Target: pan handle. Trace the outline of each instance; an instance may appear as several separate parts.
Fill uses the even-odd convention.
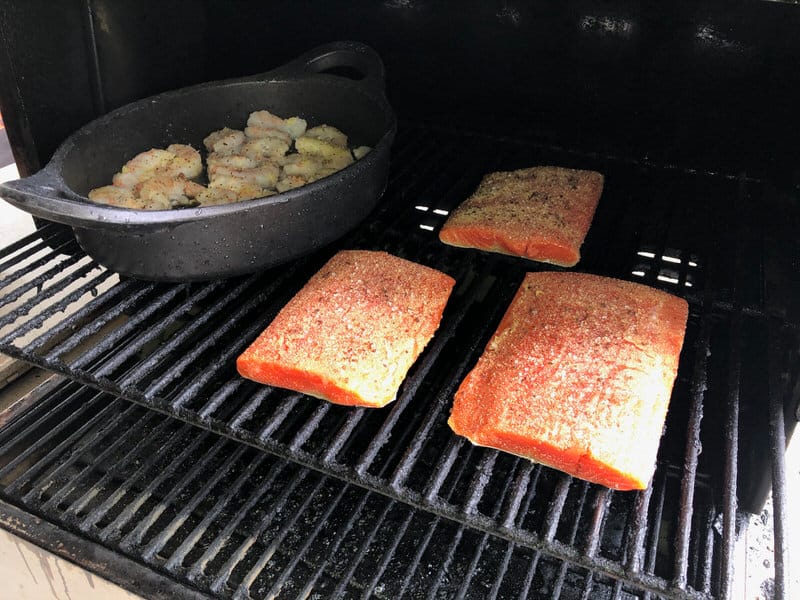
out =
[[[0,183],[0,197],[18,208],[35,216],[75,227],[106,228],[118,228],[131,229],[136,227],[136,220],[131,218],[131,212],[125,209],[90,202],[71,191],[55,170],[49,166],[26,178]],[[168,224],[159,223],[164,217],[154,213],[150,225],[152,230],[166,229]]]
[[[269,77],[295,77],[312,74],[328,74],[340,76],[355,80],[361,85],[381,91],[385,90],[385,70],[383,62],[378,53],[368,45],[353,41],[339,41],[316,47],[285,64],[269,72]]]
[[[58,222],[71,225],[79,224],[75,219],[83,209],[79,208],[69,199],[72,195],[63,181],[55,170],[45,167],[32,175],[24,178],[8,181],[0,184],[0,197],[17,207],[37,217],[43,217]]]

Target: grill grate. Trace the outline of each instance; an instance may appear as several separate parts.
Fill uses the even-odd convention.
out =
[[[485,532],[486,547],[507,544],[496,560],[510,569],[520,553],[528,557],[529,589],[540,589],[538,570],[557,565],[556,587],[565,586],[575,572],[588,574],[592,581],[624,580],[609,595],[614,598],[630,587],[679,598],[725,595],[730,587],[737,508],[756,509],[768,484],[760,476],[778,457],[756,454],[746,440],[769,439],[771,421],[762,409],[764,397],[784,407],[797,380],[798,300],[780,290],[799,252],[787,223],[797,220],[799,210],[762,182],[672,169],[660,169],[511,141],[459,135],[411,126],[399,134],[386,201],[366,223],[343,242],[287,267],[229,281],[169,285],[120,280],[78,252],[67,253],[48,238],[57,230],[47,227],[3,253],[0,305],[18,304],[0,319],[0,350],[252,446],[423,510],[430,518]],[[606,174],[607,184],[585,246],[579,270],[643,282],[683,296],[691,303],[687,337],[652,488],[642,493],[615,493],[492,450],[476,448],[451,434],[446,421],[453,392],[488,340],[526,269],[547,268],[514,259],[451,248],[439,244],[435,236],[447,213],[471,191],[484,171],[550,163],[596,169]],[[337,247],[379,248],[451,273],[459,281],[438,333],[408,376],[397,401],[385,410],[348,409],[242,380],[235,373],[234,360]],[[455,551],[445,550],[445,566],[455,560]],[[722,539],[713,526],[722,520]],[[749,345],[739,346],[740,332]]]
[[[397,501],[202,430],[73,382],[46,396],[29,412],[0,431],[0,499],[152,568],[186,590],[185,595],[169,589],[170,598],[201,592],[212,596],[248,598],[320,596],[324,597],[429,598],[580,598],[647,597],[639,586],[614,580],[601,571],[582,567],[458,522],[415,509]],[[590,485],[580,484],[582,502],[594,497],[587,509],[593,513],[610,502],[610,491],[592,494]],[[564,534],[570,544],[576,541],[581,529],[576,520]],[[114,578],[113,561],[102,568],[101,574]],[[502,512],[503,498],[495,499],[493,514]],[[57,538],[38,542],[57,544]]]

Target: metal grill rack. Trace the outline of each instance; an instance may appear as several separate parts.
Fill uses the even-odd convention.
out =
[[[17,306],[0,319],[0,351],[320,472],[404,503],[426,514],[506,544],[499,563],[508,566],[518,551],[604,581],[617,580],[613,598],[624,588],[678,598],[727,597],[730,593],[737,509],[756,510],[770,483],[761,475],[773,465],[780,475],[783,446],[746,443],[753,439],[779,441],[794,420],[782,421],[797,383],[798,301],[784,284],[797,279],[791,264],[800,252],[791,232],[800,219],[799,209],[762,182],[748,178],[651,166],[522,142],[463,135],[410,125],[400,131],[386,200],[367,222],[341,243],[286,267],[243,278],[200,284],[155,284],[119,279],[58,238],[56,228],[46,228],[0,253],[0,305]],[[450,433],[446,421],[453,392],[488,340],[526,269],[545,268],[524,261],[446,247],[435,237],[448,212],[473,190],[483,172],[552,163],[599,170],[606,175],[606,185],[578,270],[647,283],[685,297],[690,303],[689,326],[652,487],[641,493],[614,492],[491,450],[476,448]],[[382,410],[349,409],[244,381],[235,374],[234,360],[317,268],[340,246],[382,249],[450,273],[459,281],[437,335],[412,369],[395,403]],[[776,587],[781,591],[783,539],[776,538]],[[780,476],[775,482],[777,508],[785,502]]]
[[[439,598],[533,597],[642,597],[638,587],[435,515],[284,460],[78,384],[69,384],[40,401],[34,409],[0,432],[0,496],[3,500],[54,522],[156,570],[173,581],[162,589],[166,597],[188,597],[193,593],[249,598],[272,597],[301,597],[312,590],[318,597]],[[567,534],[573,541],[580,532],[576,523]],[[0,518],[8,514],[0,503]]]

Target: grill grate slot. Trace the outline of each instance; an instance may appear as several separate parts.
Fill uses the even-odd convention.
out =
[[[773,227],[769,216],[779,200],[761,182],[626,164],[540,146],[405,126],[399,134],[386,199],[360,228],[340,243],[283,268],[229,281],[172,285],[116,279],[47,227],[3,252],[0,306],[22,302],[0,321],[0,351],[308,467],[377,493],[374,502],[398,500],[423,511],[435,526],[428,543],[437,548],[441,529],[451,541],[430,582],[405,584],[424,595],[448,592],[468,598],[478,590],[471,574],[451,586],[447,564],[480,568],[491,554],[520,578],[512,585],[507,574],[488,584],[483,593],[546,589],[566,597],[639,595],[639,590],[685,598],[723,595],[730,585],[740,485],[752,473],[737,470],[749,407],[765,389],[777,403],[789,396],[785,386],[778,386],[780,354],[766,362],[760,351],[731,344],[739,332],[759,331],[765,346],[769,322],[782,331],[776,353],[791,347],[800,329],[800,318],[762,290],[774,249],[789,243],[790,228]],[[605,490],[491,450],[476,448],[452,434],[445,422],[453,393],[493,332],[525,271],[552,267],[440,245],[435,236],[448,214],[474,188],[484,171],[520,167],[538,163],[593,168],[606,173],[606,189],[582,252],[579,270],[638,281],[684,296],[691,303],[686,348],[675,388],[653,486],[645,492],[626,494]],[[243,381],[235,374],[234,359],[306,280],[339,246],[383,249],[451,273],[459,280],[437,335],[410,372],[395,403],[381,411],[354,410]],[[175,464],[152,476],[161,462],[141,452],[152,443],[167,452],[204,446],[210,434],[188,441],[189,429],[166,426],[139,439],[125,437],[99,460],[117,458],[102,475],[92,476],[82,450],[55,474],[78,470],[77,481],[24,500],[54,512],[64,505],[72,526],[88,533],[99,529],[108,544],[124,540],[131,550],[148,543],[147,560],[158,562],[158,555],[173,543],[182,551],[170,564],[194,582],[212,582],[215,590],[243,590],[241,576],[251,573],[247,586],[292,586],[296,577],[263,578],[258,567],[273,560],[255,540],[234,562],[222,555],[227,530],[187,514],[153,510],[158,486],[140,485],[150,476],[177,486],[173,493],[198,506],[221,502],[195,493],[188,480],[180,487]],[[406,552],[400,541],[364,578],[356,566],[343,568],[358,580],[358,594],[380,594],[380,578],[393,571],[394,552]],[[327,586],[330,572],[302,557],[290,566]],[[176,536],[178,529],[209,545],[207,557]],[[400,537],[417,527],[420,516],[403,516],[397,523]],[[378,511],[386,520],[402,510],[392,506]],[[413,548],[422,566],[429,545]],[[353,592],[349,584],[334,583],[331,591]],[[722,514],[722,540],[712,531]],[[19,446],[10,437],[2,453]],[[97,489],[77,492],[89,480]],[[725,432],[705,423],[724,422]],[[141,513],[152,515],[139,530]],[[474,541],[481,550],[460,548]],[[120,477],[129,484],[111,489]],[[674,547],[659,541],[674,536]],[[272,477],[283,480],[282,467]],[[87,299],[102,284],[107,288]]]

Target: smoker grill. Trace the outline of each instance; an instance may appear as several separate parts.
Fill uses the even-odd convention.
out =
[[[345,513],[374,497],[422,521],[439,523],[456,537],[439,539],[438,528],[429,529],[419,552],[444,544],[428,560],[441,559],[431,580],[421,556],[404,557],[408,571],[387,576],[386,586],[431,585],[430,594],[448,598],[462,580],[469,597],[506,597],[506,586],[525,585],[532,597],[579,597],[608,588],[610,596],[655,594],[678,598],[724,597],[730,593],[738,507],[758,512],[769,484],[763,467],[782,462],[783,410],[796,383],[797,323],[788,318],[793,298],[771,293],[785,269],[783,252],[751,253],[756,244],[781,244],[773,217],[785,213],[785,197],[758,180],[647,167],[520,142],[492,140],[407,125],[400,130],[386,201],[361,229],[339,244],[286,267],[243,278],[199,284],[157,284],[116,277],[86,257],[56,226],[47,226],[3,252],[3,304],[17,306],[0,320],[0,350],[86,385],[268,452],[268,463],[300,465],[325,474],[324,482],[360,498]],[[446,215],[476,184],[480,174],[497,166],[552,163],[599,170],[608,177],[601,206],[584,247],[582,270],[643,282],[683,296],[691,303],[687,336],[652,487],[639,493],[615,492],[493,450],[474,447],[449,431],[446,421],[454,389],[481,352],[530,264],[522,260],[444,247],[435,236]],[[451,273],[459,282],[436,337],[409,374],[396,402],[384,410],[351,409],[246,381],[236,375],[234,359],[338,246],[379,248]],[[40,492],[28,487],[32,474],[6,485],[3,498],[183,578],[183,563],[158,554],[162,547],[94,528],[94,520],[75,521],[66,504],[72,485],[69,478]],[[79,409],[62,419],[55,440],[74,423],[82,426],[70,441],[110,422],[110,400],[76,401]],[[185,485],[214,480],[225,472],[198,461]],[[186,426],[184,438],[262,456],[210,434],[191,434]],[[124,514],[139,533],[154,526],[134,502]],[[54,449],[67,474],[78,459],[69,442]],[[144,410],[128,408],[128,413],[172,431],[176,427]],[[39,450],[4,455],[7,473]],[[182,476],[179,460],[198,456],[176,437],[172,444],[186,455],[169,463]],[[500,547],[495,563],[473,583],[477,566]],[[179,512],[187,497],[175,490],[164,502]],[[158,520],[157,538],[166,541],[175,527]],[[300,542],[283,550],[305,563]],[[777,508],[785,501],[780,477],[775,480]],[[25,447],[17,428],[9,431],[10,444]],[[783,538],[778,535],[776,569],[782,568]],[[120,474],[117,482],[125,488],[141,485]],[[190,507],[183,518],[212,518]],[[772,397],[769,412],[759,404],[763,397]],[[754,448],[749,439],[773,440]],[[719,211],[717,203],[733,204],[733,210]],[[214,594],[233,589],[210,584]],[[154,494],[160,480],[141,493]],[[391,544],[402,544],[405,528]],[[81,387],[73,396],[92,395]]]
[[[343,240],[284,267],[234,279],[182,284],[149,283],[121,277],[87,258],[66,228],[42,222],[33,234],[0,250],[0,352],[60,375],[56,383],[0,430],[0,525],[147,596],[425,598],[727,598],[733,595],[736,553],[749,513],[759,513],[768,493],[773,492],[775,597],[786,593],[784,447],[796,423],[800,385],[800,252],[795,145],[799,9],[771,3],[705,3],[690,14],[669,5],[646,10],[631,2],[508,3],[349,2],[347,8],[308,0],[285,3],[219,3],[190,0],[171,12],[157,4],[96,2],[0,4],[0,100],[21,173],[34,173],[67,135],[100,113],[169,88],[267,70],[313,46],[335,39],[360,39],[376,48],[386,62],[388,95],[400,119],[386,195],[371,216]],[[448,213],[471,193],[485,172],[549,164],[601,171],[607,182],[577,270],[648,284],[685,298],[690,307],[686,338],[652,484],[643,492],[616,492],[463,440],[445,424],[454,392],[486,344],[526,271],[558,268],[442,245],[436,236]],[[233,361],[318,268],[340,248],[380,249],[447,272],[458,281],[437,334],[409,373],[396,402],[381,410],[351,409],[242,380]],[[58,32],[31,53],[25,49],[41,30]]]

